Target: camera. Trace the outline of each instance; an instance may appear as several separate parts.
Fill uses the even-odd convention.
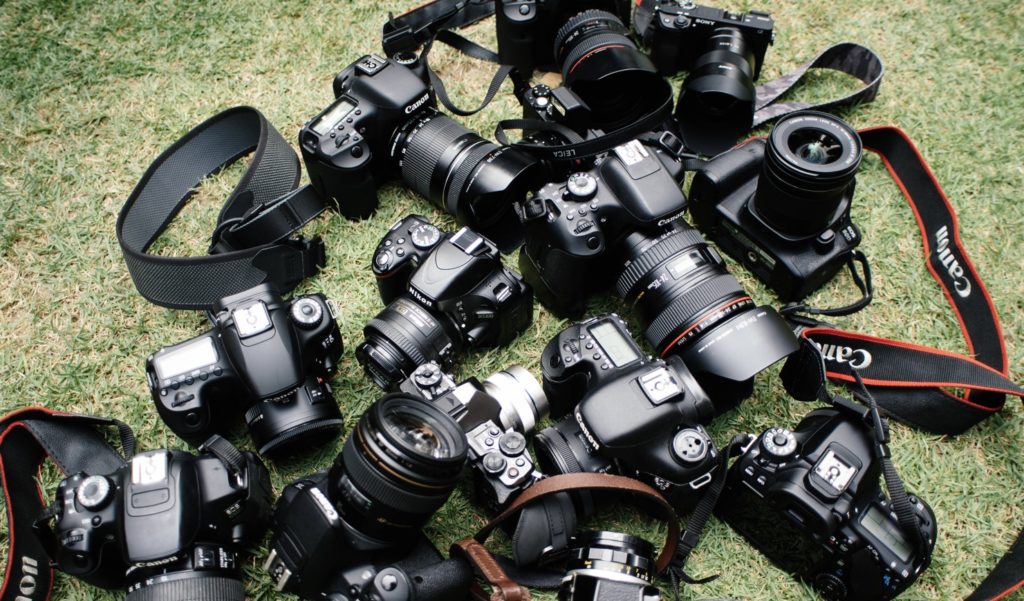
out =
[[[735,140],[751,128],[755,107],[756,94],[753,82],[759,77],[767,48],[774,41],[774,23],[769,13],[761,11],[737,13],[680,0],[658,0],[648,23],[636,22],[637,34],[649,46],[651,60],[662,75],[673,75],[682,69],[690,72],[683,84],[676,109],[676,116],[687,147],[703,154],[716,154],[730,147]]]
[[[571,174],[564,182],[548,184],[517,208],[526,228],[526,241],[520,253],[520,269],[544,306],[561,317],[580,317],[589,297],[614,285],[620,297],[637,308],[641,322],[646,325],[645,337],[661,356],[678,353],[717,402],[729,399],[737,403],[751,393],[753,376],[797,349],[796,337],[774,308],[756,305],[734,277],[728,273],[721,257],[682,217],[688,205],[678,183],[684,177],[680,164],[658,143],[643,143],[633,140],[596,161],[592,169]]]
[[[179,451],[159,450],[138,454],[124,467],[110,474],[77,473],[60,481],[48,516],[34,525],[55,567],[92,585],[107,589],[126,588],[128,601],[171,601],[182,598],[244,600],[241,557],[246,548],[258,542],[267,528],[272,502],[272,491],[267,470],[252,452],[240,452],[225,440],[215,435],[201,448],[198,456]]]
[[[401,582],[406,589],[417,581],[411,572],[424,568],[421,529],[450,496],[462,474],[468,451],[466,436],[459,424],[445,412],[417,396],[394,393],[379,399],[362,416],[329,471],[317,473],[286,486],[273,513],[271,551],[265,566],[279,591],[293,593],[307,599],[401,599],[383,594],[373,598],[371,586],[391,593]],[[414,599],[451,599],[443,593],[431,593]],[[472,580],[471,570],[465,583],[465,591]]]
[[[161,418],[175,434],[195,446],[214,433],[223,433],[242,411],[251,436],[262,456],[293,450],[298,442],[311,445],[311,437],[326,439],[335,436],[344,424],[327,379],[335,372],[343,347],[333,307],[321,293],[284,300],[269,283],[248,290],[219,300],[212,306],[212,330],[177,345],[162,348],[147,358],[147,375],[151,394]]]
[[[377,189],[387,181],[399,177],[414,190],[459,221],[489,235],[508,251],[521,243],[521,231],[510,206],[534,186],[539,167],[535,159],[517,149],[488,142],[438,111],[422,62],[414,53],[401,53],[390,59],[368,54],[340,72],[334,82],[335,101],[305,124],[299,135],[300,148],[313,187],[348,219],[367,219],[378,206]]]
[[[715,513],[776,565],[817,588],[825,598],[835,600],[887,600],[905,591],[928,566],[937,535],[935,515],[924,501],[912,495],[908,499],[919,532],[905,532],[897,519],[892,501],[880,489],[881,465],[865,416],[839,405],[810,412],[793,431],[776,426],[751,439],[742,456],[732,467]]]
[[[676,508],[689,509],[698,499],[700,489],[708,483],[718,462],[718,453],[711,439],[701,425],[709,422],[719,411],[680,358],[674,355],[665,360],[652,360],[643,356],[619,318],[613,315],[603,315],[570,327],[568,336],[558,335],[541,355],[545,387],[552,395],[551,402],[561,408],[572,407],[571,413],[535,436],[534,447],[542,472],[549,475],[580,472],[610,472],[633,477],[657,488]]]
[[[579,534],[572,539],[566,565],[567,573],[560,586],[558,594],[559,601],[661,601],[661,594],[653,584],[656,574],[653,545],[644,539],[626,534],[604,531],[592,531]]]
[[[400,386],[401,391],[427,400],[457,421],[465,433],[468,445],[468,463],[474,477],[476,495],[492,513],[498,513],[517,495],[541,477],[527,451],[527,436],[532,435],[539,421],[548,414],[548,402],[539,382],[523,367],[515,365],[492,375],[480,383],[474,377],[458,385],[435,362],[419,366]]]
[[[434,361],[447,371],[463,349],[496,347],[508,344],[532,322],[533,292],[520,275],[504,267],[497,247],[488,239],[467,228],[451,233],[443,233],[421,216],[411,215],[394,223],[373,254],[372,269],[387,307],[364,327],[365,341],[355,349],[357,359],[371,379],[384,390],[391,390],[421,365]]]
[[[784,117],[774,126],[766,140],[755,140],[710,160],[695,177],[690,189],[691,209],[693,221],[723,249],[741,263],[785,301],[798,301],[818,289],[840,270],[861,240],[861,231],[849,218],[857,171],[862,158],[862,143],[856,131],[839,118],[821,112],[805,111]]]

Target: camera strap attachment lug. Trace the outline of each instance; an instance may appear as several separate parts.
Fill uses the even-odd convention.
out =
[[[281,290],[291,290],[304,279],[316,275],[326,263],[326,251],[324,242],[319,235],[309,239],[301,237],[288,239],[259,251],[252,261],[253,266],[264,271],[267,275],[266,281],[277,283]]]

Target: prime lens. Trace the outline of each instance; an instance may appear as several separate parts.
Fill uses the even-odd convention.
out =
[[[501,424],[505,429],[512,429],[528,436],[535,430],[537,423],[549,413],[549,403],[541,385],[531,373],[521,366],[515,365],[492,375],[481,383],[485,391],[498,402],[501,408],[500,418]]]
[[[820,112],[805,111],[785,117],[774,126],[767,140],[762,168],[751,207],[755,215],[780,234],[795,239],[816,236],[826,229],[849,209],[856,174],[862,158],[862,143],[856,131],[842,119]]]
[[[596,473],[608,472],[612,470],[611,462],[590,451],[584,439],[584,434],[574,414],[570,414],[549,427],[537,433],[534,443],[534,448],[538,463],[543,473],[550,475],[585,472]]]
[[[296,389],[280,398],[260,401],[250,407],[245,416],[253,441],[262,456],[279,456],[298,450],[308,449],[337,436],[343,425],[341,413],[328,384],[320,377],[310,376]]]
[[[398,131],[391,152],[400,163],[403,180],[415,191],[430,200],[441,209],[457,217],[460,223],[467,225],[493,240],[504,251],[514,248],[522,242],[521,226],[513,210],[514,203],[526,198],[527,193],[538,184],[539,164],[533,157],[512,147],[496,145],[435,110],[427,110],[408,122]]]
[[[368,409],[345,444],[330,473],[329,488],[332,499],[344,519],[353,530],[373,540],[394,542],[417,532],[446,501],[458,483],[467,455],[465,435],[458,423],[442,411],[419,398],[394,393],[382,398]]]

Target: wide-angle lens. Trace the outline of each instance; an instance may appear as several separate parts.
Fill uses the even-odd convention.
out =
[[[379,400],[364,413],[330,472],[330,492],[332,499],[349,526],[363,535],[376,540],[393,541],[419,530],[446,501],[460,478],[467,454],[465,435],[458,423],[442,411],[419,398],[394,393]]]
[[[506,429],[513,429],[525,435],[530,435],[536,427],[537,423],[549,413],[549,403],[541,385],[531,373],[521,366],[515,365],[492,375],[481,383],[485,391],[499,402],[501,408],[500,419],[502,427]]]
[[[856,131],[842,119],[820,112],[806,111],[793,114],[779,121],[773,128],[767,140],[762,168],[751,207],[755,215],[779,233],[797,239],[818,235],[848,210],[856,173],[862,158],[862,143]]]

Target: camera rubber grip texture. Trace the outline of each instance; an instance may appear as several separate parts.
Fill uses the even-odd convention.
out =
[[[474,584],[475,576],[472,568],[467,561],[460,558],[452,558],[412,573],[408,574],[413,591],[412,601],[448,601],[465,597],[466,593]]]
[[[677,331],[681,325],[690,322],[707,310],[715,308],[715,303],[727,297],[747,294],[739,283],[731,274],[725,273],[705,281],[678,297],[654,319],[645,332],[645,337],[658,353],[664,352],[663,345],[668,337]]]
[[[708,243],[699,231],[692,228],[678,231],[674,234],[651,246],[625,268],[616,283],[616,291],[621,298],[626,299],[633,288],[650,270],[674,255],[694,245]]]
[[[158,581],[150,585],[127,593],[125,601],[245,601],[245,595],[244,586],[240,580],[226,577],[203,575],[195,575],[178,579],[165,581]]]
[[[406,141],[405,153],[402,164],[402,179],[419,194],[426,198],[431,199],[430,191],[433,174],[441,157],[451,146],[454,141],[463,136],[472,132],[460,124],[442,114],[437,114],[418,127]]]

